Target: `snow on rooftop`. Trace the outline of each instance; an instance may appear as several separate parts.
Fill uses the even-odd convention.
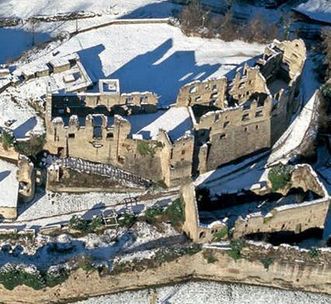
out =
[[[17,180],[16,177],[17,166],[0,159],[0,207],[5,207],[16,208],[17,204],[18,193],[18,189],[19,185]]]
[[[166,111],[159,111],[155,113],[150,114],[136,115],[128,116],[127,118],[130,123],[132,127],[131,132],[132,136],[137,137],[136,133],[137,134],[141,134],[144,139],[154,139],[158,134],[160,129],[165,130],[168,134],[171,140],[174,141],[178,139],[193,128],[193,126],[189,111],[186,107],[172,107]]]
[[[305,15],[314,20],[329,23],[331,24],[331,1],[329,0],[309,0],[308,2],[304,3],[302,3],[295,8],[294,10],[295,10]]]

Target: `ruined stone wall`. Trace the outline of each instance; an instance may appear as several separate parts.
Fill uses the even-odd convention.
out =
[[[162,133],[157,140],[148,140],[134,139],[129,137],[131,126],[127,120],[115,114],[115,121],[110,127],[105,116],[101,115],[102,119],[102,125],[97,139],[94,135],[93,116],[89,115],[86,120],[85,126],[80,126],[78,121],[73,116],[69,122],[69,126],[65,127],[61,118],[53,124],[53,129],[49,128],[47,134],[47,149],[52,153],[56,154],[61,153],[65,157],[74,157],[89,160],[93,162],[108,163],[129,171],[135,174],[154,181],[163,181],[166,185],[171,186],[180,184],[187,180],[191,177],[194,139],[192,136],[184,136],[172,144],[166,134]]]
[[[143,111],[147,113],[154,112],[157,110],[158,98],[156,94],[149,92],[134,92],[136,93],[124,94],[126,93],[120,94],[113,94],[91,93],[82,93],[77,96],[82,99],[85,103],[87,107],[94,108],[100,106],[105,106],[110,112],[114,106],[118,106],[139,107]]]
[[[271,143],[274,144],[278,140],[288,127],[290,123],[293,113],[297,107],[299,100],[296,99],[296,91],[299,86],[300,82],[300,76],[294,80],[290,82],[290,85],[286,89],[282,89],[274,95],[274,105],[272,110],[271,119]]]
[[[185,220],[182,228],[185,233],[193,242],[198,243],[203,243],[212,242],[215,236],[218,232],[227,228],[226,224],[219,221],[216,221],[207,226],[200,224],[198,209],[197,205],[196,194],[195,189],[192,183],[184,185],[181,189],[181,198],[184,205],[185,215]],[[224,237],[227,237],[227,233],[225,233]]]
[[[282,53],[275,53],[275,51],[271,49],[270,50],[270,46],[267,46],[262,57],[258,59],[257,64],[260,68],[260,70],[266,81],[268,81],[276,76],[281,66],[283,55]]]
[[[187,182],[190,180],[192,173],[193,159],[194,141],[194,137],[191,135],[186,135],[173,143],[172,148],[170,160],[170,179],[172,185],[179,185]]]
[[[19,159],[18,164],[17,179],[19,183],[19,199],[23,202],[25,203],[30,201],[34,198],[35,192],[35,180],[36,178],[34,165],[30,160],[28,157],[21,155]]]
[[[266,85],[266,80],[262,75],[257,67],[253,68],[248,68],[250,67],[245,66],[243,72],[243,76],[238,72],[235,77],[231,84],[231,88],[229,92],[230,96],[232,96],[236,101],[237,99],[240,104],[248,100],[250,96],[254,93],[268,93]]]
[[[200,173],[204,173],[204,166],[207,171],[212,170],[223,164],[258,150],[265,148],[270,147],[271,143],[271,130],[270,121],[271,101],[268,97],[262,106],[259,106],[257,102],[252,102],[249,108],[239,107],[222,111],[211,112],[201,117],[200,121],[197,127],[200,131],[204,130],[205,135],[208,132],[210,145],[207,154],[204,145],[200,150],[200,158],[201,166],[199,166]],[[203,161],[203,154],[207,157],[206,162]]]
[[[247,234],[256,233],[270,233],[278,231],[287,231],[299,233],[311,228],[324,228],[325,220],[329,206],[329,198],[325,198],[314,202],[309,202],[298,204],[290,205],[286,208],[279,207],[272,210],[269,214],[264,216],[260,214],[250,216],[245,219],[239,218],[236,222],[233,236],[235,238],[239,238]]]
[[[283,67],[284,69],[288,69],[290,78],[293,79],[299,74],[301,74],[305,62],[306,56],[306,49],[304,41],[300,39],[296,39],[292,41],[281,41],[283,42],[274,41],[275,45],[280,48],[283,52]]]
[[[3,147],[1,141],[0,143],[0,157],[7,159],[14,160],[12,161],[17,161],[19,156],[19,152],[18,154],[13,147],[9,148],[6,151]]]
[[[253,259],[245,258],[235,261],[225,251],[211,247],[208,251],[215,259],[215,263],[209,263],[202,252],[192,255],[186,255],[171,262],[163,263],[156,268],[145,268],[141,271],[130,271],[108,276],[100,276],[96,271],[87,273],[81,269],[73,273],[67,281],[58,286],[41,290],[34,290],[25,286],[19,286],[12,290],[7,290],[0,286],[1,301],[8,304],[22,304],[49,303],[50,298],[55,302],[62,302],[75,301],[89,297],[152,287],[165,284],[173,284],[192,279],[201,279],[222,282],[259,285],[287,289],[291,289],[331,294],[331,277],[330,254],[327,252],[315,260],[307,258],[305,254],[299,251],[280,247],[275,253],[275,257],[269,267],[265,268],[262,262],[257,257],[269,256],[269,251],[262,248],[244,248],[245,253]]]
[[[296,233],[300,233],[311,228],[317,228],[324,229],[324,225],[326,220],[330,203],[330,198],[325,188],[319,180],[317,175],[309,165],[297,165],[291,175],[291,179],[287,186],[276,191],[282,193],[285,197],[291,189],[296,189],[301,188],[304,192],[311,191],[320,197],[312,201],[308,201],[301,203],[294,203],[274,208],[267,215],[259,214],[248,215],[245,219],[239,217],[235,224],[234,237],[238,238],[246,234],[257,233],[270,233],[278,231],[288,231]]]
[[[178,93],[176,105],[179,106],[192,106],[196,104],[211,105],[215,106],[219,108],[224,108],[225,97],[225,93],[227,88],[227,81],[226,77],[221,77],[223,78],[207,80],[202,82],[199,81],[188,84],[182,87]]]
[[[83,99],[86,104],[87,107],[94,108],[98,106],[105,106],[108,110],[112,108],[113,106],[121,104],[120,103],[120,95],[118,94],[114,94],[110,95],[102,94],[96,93],[98,94],[92,94],[85,93],[87,94],[79,94],[78,96]]]
[[[3,218],[10,220],[13,220],[17,218],[17,208],[15,207],[0,207],[0,219]]]

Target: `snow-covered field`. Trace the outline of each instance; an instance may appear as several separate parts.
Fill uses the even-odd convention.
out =
[[[258,304],[329,304],[331,301],[331,296],[294,291],[287,291],[255,286],[228,284],[222,284],[214,282],[190,282],[183,284],[160,288],[157,289],[157,295],[159,299],[158,303],[181,304]],[[134,292],[126,292],[118,294],[89,299],[88,300],[75,303],[77,304],[150,304],[150,290],[142,290]]]
[[[123,16],[131,14],[138,16],[148,16],[160,14],[169,14],[175,6],[174,4],[167,0],[124,0],[126,1],[118,0],[81,0],[77,1],[57,0],[4,0],[0,2],[0,16],[27,18],[38,15],[54,15],[62,13],[67,13],[80,11],[100,13],[101,14],[108,14],[118,16]]]
[[[263,52],[264,45],[250,44],[238,41],[227,42],[217,39],[204,39],[196,37],[186,37],[179,28],[166,24],[128,24],[124,25],[114,25],[79,34],[75,36],[57,48],[53,52],[59,52],[58,56],[63,56],[77,51],[84,66],[92,79],[96,80],[102,78],[119,78],[122,92],[145,91],[153,91],[159,95],[161,104],[169,104],[175,102],[176,96],[180,87],[185,84],[195,80],[202,80],[212,77],[218,77],[228,73],[239,64]],[[52,54],[47,54],[37,60],[35,64],[47,62],[52,58]]]
[[[306,2],[299,5],[295,8],[295,10],[305,15],[314,20],[325,22],[331,24],[331,1],[329,0],[310,0]]]

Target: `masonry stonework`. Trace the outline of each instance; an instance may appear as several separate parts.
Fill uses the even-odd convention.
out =
[[[137,114],[143,120],[152,113],[158,114],[158,101],[155,93],[145,92],[137,92],[129,94],[120,93],[119,80],[99,80],[99,91],[95,93],[59,94],[48,95],[46,110],[47,149],[52,153],[65,157],[76,157],[92,161],[114,165],[146,178],[163,182],[168,186],[180,185],[189,180],[192,175],[197,175],[216,168],[221,165],[257,151],[271,147],[288,126],[292,115],[297,106],[296,98],[301,74],[306,57],[305,44],[300,40],[279,42],[275,40],[265,51],[252,68],[245,64],[230,82],[226,77],[187,84],[180,89],[176,104],[176,108],[186,108],[190,113],[191,127],[187,127],[186,134],[172,139],[171,132],[160,129],[157,135],[136,134],[130,117]]]

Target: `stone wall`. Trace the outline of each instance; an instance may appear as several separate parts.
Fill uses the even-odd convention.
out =
[[[231,84],[231,87],[229,93],[231,97],[238,101],[239,105],[240,104],[247,101],[253,93],[268,93],[268,91],[265,78],[262,75],[258,67],[250,68],[246,64],[243,70],[243,75],[238,72],[235,77]]]
[[[193,106],[196,104],[200,105],[215,106],[219,108],[224,108],[225,96],[226,91],[227,87],[227,81],[226,76],[218,79],[212,79],[201,82],[199,81],[194,82],[184,85],[180,90],[178,94],[176,102],[177,106]]]
[[[30,160],[28,157],[21,155],[19,158],[18,164],[17,179],[19,183],[19,199],[23,202],[25,203],[30,201],[34,198],[35,192],[35,181],[36,177],[34,165]]]
[[[199,132],[203,131],[209,133],[209,138],[210,146],[207,154],[206,165],[207,171],[215,169],[220,165],[256,151],[265,148],[270,147],[271,129],[269,117],[272,105],[271,99],[267,98],[263,104],[256,101],[252,102],[249,108],[239,107],[238,108],[208,113],[201,118],[198,126]],[[200,173],[203,173],[203,169],[200,166]]]
[[[330,198],[327,191],[323,185],[318,179],[317,175],[309,165],[297,165],[291,175],[291,179],[287,186],[277,191],[285,195],[292,189],[301,188],[304,192],[311,191],[320,197],[317,199],[300,203],[293,202],[293,203],[272,209],[268,214],[264,215],[259,213],[249,215],[244,219],[239,217],[235,223],[235,227],[233,235],[235,238],[239,238],[247,234],[258,233],[269,233],[283,231],[298,233],[300,233],[308,229],[315,228],[324,229],[330,203]]]
[[[129,121],[118,115],[115,115],[114,122],[109,122],[107,117],[101,114],[98,115],[88,115],[84,126],[81,126],[79,121],[76,116],[71,116],[68,126],[65,126],[62,118],[55,119],[48,129],[46,149],[55,154],[59,154],[65,157],[72,157],[84,159],[95,162],[110,164],[129,171],[135,174],[157,182],[162,181],[168,186],[178,185],[191,178],[194,138],[190,135],[185,136],[172,143],[166,133],[161,130],[156,139],[150,140],[130,138],[131,126]],[[96,127],[94,123],[95,118],[103,122]]]
[[[285,196],[288,194],[291,189],[296,189],[301,188],[304,192],[311,191],[316,196],[313,200],[300,203],[295,201],[289,202],[285,205],[271,209],[267,214],[257,213],[248,214],[244,219],[240,215],[235,223],[233,234],[233,238],[239,238],[248,234],[259,233],[268,233],[285,231],[290,232],[299,233],[312,228],[324,229],[324,225],[326,220],[330,203],[330,198],[327,191],[312,168],[308,165],[297,165],[292,172],[291,179],[286,187],[277,191]],[[185,207],[185,222],[182,230],[187,234],[189,238],[198,243],[204,243],[212,241],[215,234],[226,226],[222,218],[207,226],[200,225],[198,206],[194,184],[187,184],[181,188],[181,193]],[[272,192],[270,182],[268,182],[268,187],[264,187],[253,190],[257,195],[265,195]]]
[[[17,217],[17,208],[15,207],[0,207],[0,219],[3,218],[11,220],[15,220]]]
[[[19,156],[19,152],[18,154],[13,147],[6,150],[3,147],[1,143],[0,144],[0,157],[6,159],[12,160],[16,162],[17,161],[18,161]]]
[[[268,233],[284,231],[299,233],[311,228],[317,228],[324,229],[325,221],[329,206],[329,199],[327,198],[312,202],[290,205],[286,208],[279,207],[272,210],[266,215],[259,214],[248,216],[244,219],[240,218],[236,221],[233,236],[236,239],[248,234],[261,233]]]
[[[181,189],[181,198],[184,205],[185,215],[185,220],[182,228],[185,233],[193,242],[197,243],[201,243],[212,242],[216,234],[224,229],[227,231],[227,225],[219,221],[216,221],[207,226],[200,224],[196,196],[195,189],[192,183],[184,185]],[[223,236],[227,238],[227,233]]]
[[[275,258],[267,269],[258,258],[270,254],[270,250],[259,248],[244,248],[244,254],[253,257],[234,261],[225,251],[214,248],[206,249],[215,259],[215,263],[208,263],[202,251],[192,256],[188,255],[179,258],[171,262],[167,262],[156,268],[146,268],[142,271],[131,271],[112,275],[100,276],[96,271],[87,273],[83,270],[79,270],[72,274],[66,282],[53,288],[47,288],[43,290],[33,290],[25,286],[16,287],[13,291],[6,290],[0,284],[1,301],[8,304],[22,304],[49,303],[50,299],[55,302],[65,302],[113,293],[152,287],[164,284],[173,284],[192,279],[202,279],[222,282],[251,284],[286,289],[292,289],[331,294],[331,270],[330,253],[327,252],[317,259],[309,259],[306,254],[292,249],[280,248],[274,252]]]

